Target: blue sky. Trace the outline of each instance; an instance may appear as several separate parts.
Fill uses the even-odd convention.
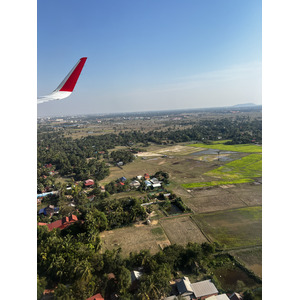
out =
[[[53,91],[80,57],[87,56],[88,59],[72,95],[64,100],[50,102],[38,105],[38,116],[80,114],[192,108],[223,106],[249,102],[261,105],[261,1],[219,0],[191,0],[187,1],[169,0],[115,0],[89,1],[67,0],[38,1],[37,14],[37,62],[38,96],[45,95]]]

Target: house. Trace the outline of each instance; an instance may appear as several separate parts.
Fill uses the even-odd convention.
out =
[[[53,222],[49,224],[43,223],[38,223],[38,225],[43,226],[47,226],[49,230],[50,231],[51,231],[55,228],[58,228],[62,230],[66,228],[77,221],[78,221],[77,216],[72,214],[70,217],[64,217],[64,218]]]
[[[93,295],[93,296],[86,299],[87,300],[104,300],[104,299],[100,293],[99,293],[95,295]]]
[[[121,182],[125,182],[127,180],[124,176],[119,179]]]
[[[138,271],[131,271],[131,281],[132,283],[137,280],[141,277],[143,273]]]
[[[139,175],[135,177],[138,179],[141,180],[143,176]]]
[[[119,167],[124,165],[125,164],[121,161],[119,161],[116,165]]]
[[[135,180],[131,182],[130,185],[131,186],[137,188],[140,186],[140,182],[137,180]]]
[[[192,289],[194,294],[197,300],[198,299],[203,300],[208,298],[210,296],[218,295],[218,291],[214,284],[212,283],[210,279],[208,280],[202,281],[194,283],[191,284]]]
[[[94,184],[94,180],[90,179],[86,180],[84,183],[85,187],[93,186]]]
[[[147,180],[151,179],[150,178],[149,174],[147,173],[144,174],[144,179]]]
[[[229,299],[232,300],[242,300],[243,299],[241,295],[235,292],[233,294],[229,296]]]
[[[120,182],[119,184],[123,186],[125,185],[124,182]]]
[[[153,182],[152,187],[154,188],[161,187],[161,183],[156,183],[154,184]]]
[[[145,179],[145,183],[146,187],[148,187],[152,185],[150,181],[146,180]]]
[[[54,207],[54,205],[48,205],[48,206],[39,210],[38,214],[44,214],[45,216],[49,216],[49,217],[53,216],[54,213],[57,213],[55,214],[59,213],[59,209],[58,207]]]
[[[177,282],[176,281],[176,286],[179,293],[182,297],[187,296],[192,296],[194,292],[193,291],[190,281],[188,277],[183,277],[182,279]]]
[[[208,300],[230,300],[226,294],[219,294],[221,295],[217,295],[211,296],[205,299]]]
[[[156,178],[154,177],[150,179],[150,182],[154,184],[160,183],[160,181]]]

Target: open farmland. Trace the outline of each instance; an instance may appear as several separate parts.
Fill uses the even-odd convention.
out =
[[[230,254],[234,256],[236,260],[237,260],[243,264],[249,269],[251,270],[257,275],[261,278],[262,278],[262,249],[263,248],[260,247],[251,249],[236,250],[230,251]]]
[[[189,216],[184,217],[176,218],[164,218],[159,221],[163,228],[171,243],[174,244],[185,245],[189,242],[195,242],[200,243],[207,242],[207,240],[200,230]]]
[[[185,203],[197,214],[207,212],[211,212],[230,209],[235,208],[239,208],[249,206],[254,206],[261,205],[262,201],[262,186],[260,185],[248,184],[244,184],[236,185],[237,186],[228,185],[205,189],[199,189],[187,190],[190,191],[185,193],[189,195],[181,194],[185,196]]]
[[[261,224],[262,211],[262,207],[246,207],[244,208],[236,209],[203,214],[194,215],[193,218],[199,226],[211,239],[228,248],[235,247],[244,247],[248,246],[261,245],[262,241],[262,222]]]
[[[203,187],[220,185],[233,184],[245,183],[255,181],[251,178],[260,178],[262,175],[262,154],[252,154],[247,156],[246,156],[228,163],[223,166],[207,172],[203,174],[212,177],[218,180],[213,180],[201,182],[197,182],[185,184],[182,184],[183,187],[188,189],[195,188],[199,187],[199,188]]]
[[[227,145],[223,144],[226,141],[224,141],[220,141],[222,142],[216,142],[208,145],[206,144],[201,143],[197,144],[193,144],[187,145],[191,147],[196,147],[208,149],[215,149],[227,151],[241,152],[248,153],[261,153],[262,151],[262,146],[250,144]]]
[[[128,256],[132,252],[138,252],[144,249],[150,250],[150,253],[153,254],[157,252],[162,248],[170,244],[170,242],[162,229],[160,225],[151,226],[147,225],[136,225],[138,226],[126,227],[117,229],[109,231],[105,231],[100,234],[101,240],[102,240],[103,250],[108,249],[110,250],[121,247],[124,256]]]

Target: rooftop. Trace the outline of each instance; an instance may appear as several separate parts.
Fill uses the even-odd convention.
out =
[[[200,297],[213,294],[218,293],[218,291],[214,284],[212,283],[210,279],[208,280],[202,281],[200,282],[192,283],[191,286],[194,293],[197,298]]]

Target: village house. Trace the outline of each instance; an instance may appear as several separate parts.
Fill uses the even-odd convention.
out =
[[[235,292],[229,296],[229,299],[232,300],[243,300],[242,296],[239,294]]]
[[[148,173],[145,173],[144,176],[145,181],[146,180],[150,180],[150,177]]]
[[[38,214],[45,214],[43,215],[51,217],[54,215],[52,214],[57,214],[59,213],[59,209],[58,207],[54,207],[54,205],[48,205],[48,206],[39,210]]]
[[[86,180],[84,183],[85,187],[90,187],[94,185],[94,180],[90,179]]]
[[[206,299],[211,296],[218,295],[218,291],[214,284],[210,281],[212,280],[207,280],[199,282],[198,282],[191,284],[194,294],[197,300],[198,299],[202,300]]]
[[[49,230],[50,231],[51,231],[55,228],[58,228],[62,230],[66,228],[77,221],[78,221],[77,216],[72,214],[70,217],[65,217],[62,219],[56,221],[49,224],[43,223],[38,223],[39,226],[47,226]]]
[[[130,185],[132,187],[138,188],[140,186],[140,182],[137,180],[135,180],[131,182]]]
[[[193,289],[192,289],[190,281],[188,277],[183,277],[182,279],[177,282],[176,281],[176,286],[179,293],[182,297],[188,296],[192,296],[193,294]]]
[[[131,281],[132,283],[137,280],[142,276],[142,272],[138,271],[133,270],[135,271],[131,271]]]
[[[216,296],[218,295],[218,291],[214,284],[209,280],[202,281],[194,283],[190,283],[190,281],[188,277],[183,277],[182,279],[176,282],[176,286],[179,294],[183,297],[187,297],[187,299],[196,299],[203,300],[208,298],[212,296]],[[228,300],[225,298],[213,298],[210,300]]]
[[[100,293],[94,295],[93,296],[86,299],[87,300],[104,300],[104,299]]]
[[[146,187],[148,187],[152,186],[151,182],[147,180],[143,181],[145,182]]]

